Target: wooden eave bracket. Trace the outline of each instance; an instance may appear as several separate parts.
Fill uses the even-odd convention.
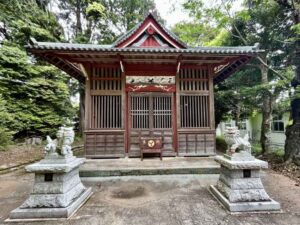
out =
[[[236,59],[236,60],[220,70],[219,72],[215,73],[214,78],[214,84],[218,83],[222,81],[228,77],[233,73],[235,72],[252,59],[250,58],[252,57],[246,56],[242,57],[240,57]]]
[[[176,73],[176,75],[179,74],[181,65],[182,58],[182,54],[181,56],[180,54],[177,60]]]
[[[123,63],[122,58],[119,53],[118,56],[121,72],[124,73],[125,72]]]
[[[82,73],[86,79],[87,80],[89,80],[89,77],[87,72],[83,64],[81,63],[79,63],[79,67]]]
[[[82,72],[79,68],[70,62],[53,54],[45,54],[33,53],[37,56],[43,59],[53,65],[65,72],[76,79],[81,82],[85,82],[84,81],[82,78],[83,73]],[[63,65],[61,64],[62,62],[63,64]],[[74,74],[76,75],[73,75]]]

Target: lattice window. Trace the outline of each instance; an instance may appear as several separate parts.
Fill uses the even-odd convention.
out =
[[[131,128],[136,129],[155,129],[172,128],[172,97],[164,95],[160,96],[149,94],[143,94],[139,95],[131,95]]]
[[[149,96],[131,96],[131,127],[134,128],[138,128],[142,129],[149,128],[149,119],[150,111]]]
[[[209,105],[209,83],[208,70],[205,68],[201,69],[181,69],[179,76],[179,81],[180,109],[180,124],[181,128],[207,128],[210,126]]]
[[[209,96],[189,95],[183,95],[185,96],[180,96],[180,105],[181,113],[180,111],[181,119],[181,127],[184,128],[194,128],[209,127]]]
[[[122,79],[121,72],[119,68],[103,68],[93,67],[91,70],[90,82],[91,90],[91,110],[90,129],[118,129],[123,127],[122,119]]]
[[[179,90],[182,91],[207,91],[209,90],[208,75],[208,71],[205,69],[182,69],[179,75]]]
[[[122,110],[121,103],[121,95],[101,95],[99,96],[92,96],[91,103],[92,103],[91,112],[92,117],[91,124],[91,128],[95,128],[99,129],[104,128],[121,128],[122,124],[121,117]]]
[[[172,126],[172,104],[171,100],[172,100],[171,96],[157,96],[153,97],[153,127],[156,128],[171,128]]]
[[[121,73],[120,69],[116,68],[94,68],[92,69],[91,86],[91,90],[110,90],[115,91],[122,90],[122,80]]]

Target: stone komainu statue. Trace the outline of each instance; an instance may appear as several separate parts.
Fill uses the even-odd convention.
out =
[[[236,152],[238,148],[241,151],[245,151],[251,154],[251,145],[249,141],[249,135],[247,134],[243,137],[245,138],[240,137],[240,133],[237,127],[226,127],[225,132],[225,140],[228,146],[228,148],[227,153],[232,154]]]
[[[59,155],[66,156],[72,156],[73,154],[71,145],[74,141],[74,137],[75,135],[72,127],[60,127],[59,131],[57,133],[57,139],[52,140],[48,135],[47,138],[47,144],[45,148],[46,156],[55,156]]]

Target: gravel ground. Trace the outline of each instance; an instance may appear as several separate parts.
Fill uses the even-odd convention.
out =
[[[239,214],[231,215],[219,205],[219,204],[210,194],[207,189],[210,184],[215,184],[219,175],[180,175],[158,176],[125,177],[105,178],[86,178],[84,182],[86,186],[92,186],[94,193],[88,201],[71,219],[67,220],[40,222],[10,223],[13,224],[23,224],[30,225],[45,224],[50,225],[55,224],[90,225],[94,224],[101,225],[151,225],[155,224],[166,225],[191,225],[195,224],[204,225],[223,225],[227,224],[242,225],[265,225],[269,224],[280,225],[300,225],[300,187],[295,185],[295,182],[289,178],[270,170],[263,173],[263,182],[270,196],[274,199],[282,204],[283,213],[245,214]],[[8,217],[10,211],[18,206],[26,199],[32,186],[33,178],[32,174],[26,174],[21,170],[6,174],[0,175],[0,224],[4,224],[4,220]]]

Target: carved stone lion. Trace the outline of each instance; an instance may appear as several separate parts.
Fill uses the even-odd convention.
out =
[[[225,135],[224,135],[226,143],[227,143],[228,147],[228,148],[227,152],[231,154],[235,153],[237,149],[248,152],[250,155],[251,153],[251,145],[249,141],[249,135],[247,134],[243,137],[245,138],[240,137],[240,132],[237,127],[226,127],[225,131]]]
[[[48,135],[47,138],[47,144],[45,148],[46,156],[51,156],[49,155],[55,156],[53,155],[71,156],[73,155],[72,148],[71,146],[74,141],[74,137],[75,135],[72,127],[60,127],[60,128],[57,133],[57,139],[52,140]]]

